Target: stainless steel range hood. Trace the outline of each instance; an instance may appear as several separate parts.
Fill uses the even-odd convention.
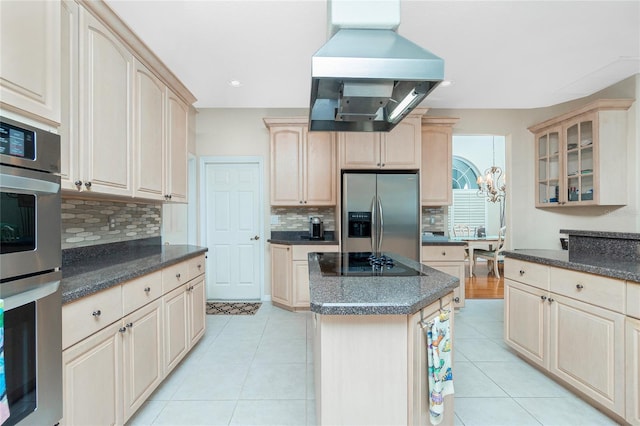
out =
[[[312,81],[309,126],[309,131],[389,131],[423,100],[444,78],[444,60],[388,29],[340,29],[312,58]]]

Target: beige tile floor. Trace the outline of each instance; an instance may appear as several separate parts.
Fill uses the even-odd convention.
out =
[[[311,315],[307,313],[292,313],[264,303],[255,316],[207,316],[207,332],[199,344],[154,393],[128,424],[134,425],[315,425],[315,408],[313,380],[313,364],[310,334]],[[616,425],[613,421],[514,355],[502,341],[502,320],[503,300],[468,300],[465,308],[456,313],[454,382],[456,425],[522,425]]]

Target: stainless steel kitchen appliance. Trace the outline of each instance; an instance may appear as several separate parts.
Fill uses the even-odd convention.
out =
[[[320,240],[324,239],[324,231],[323,222],[320,217],[310,217],[309,222],[309,239]]]
[[[6,387],[10,416],[3,425],[54,425],[62,418],[62,370],[60,269],[61,265],[61,214],[60,177],[54,174],[60,171],[60,136],[0,116],[0,298],[4,300],[4,362]]]
[[[342,174],[342,251],[349,252],[396,253],[419,262],[420,231],[419,216],[419,177],[417,172],[397,172],[347,171]]]

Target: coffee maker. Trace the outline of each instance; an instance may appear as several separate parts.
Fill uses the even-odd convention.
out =
[[[309,238],[311,239],[320,240],[324,239],[324,235],[323,222],[320,217],[310,217],[309,222]]]

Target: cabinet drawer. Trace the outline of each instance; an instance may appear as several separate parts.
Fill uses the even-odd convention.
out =
[[[305,245],[292,245],[292,260],[301,260],[308,261],[308,253],[315,252],[338,252],[338,245],[313,245],[309,246]]]
[[[422,246],[422,262],[441,261],[464,261],[465,257],[465,246]]]
[[[626,309],[627,315],[635,318],[640,319],[640,283],[628,281],[626,286],[627,288],[627,311]]]
[[[119,285],[62,306],[62,345],[64,349],[74,344],[107,326],[121,319],[123,311],[122,296],[122,287]]]
[[[123,314],[126,315],[147,304],[156,299],[162,295],[162,278],[161,271],[155,272],[127,282],[122,285],[123,310]]]
[[[579,272],[558,268],[550,268],[551,291],[578,300],[618,312],[624,313],[625,307],[625,297],[626,289],[624,281],[591,274]]]
[[[198,276],[203,274],[205,271],[205,256],[201,255],[188,261],[189,279],[192,279]]]
[[[506,258],[504,264],[504,276],[509,279],[536,287],[545,290],[549,290],[549,267],[545,265],[530,262],[522,261],[516,259]]]
[[[168,292],[189,281],[189,261],[185,261],[174,265],[167,267],[162,270],[162,293],[164,294]]]

